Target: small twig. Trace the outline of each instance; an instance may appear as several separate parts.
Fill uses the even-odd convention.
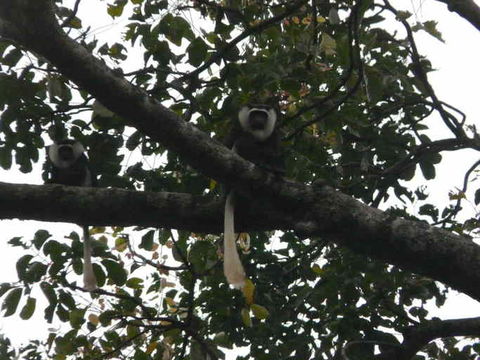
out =
[[[183,81],[194,78],[202,72],[208,68],[214,63],[223,58],[225,54],[236,46],[240,42],[252,34],[260,32],[269,27],[277,23],[294,12],[309,0],[300,0],[292,4],[291,6],[287,6],[287,10],[280,14],[268,20],[262,22],[245,30],[231,41],[224,47],[220,50],[211,56],[203,65],[199,67],[195,70],[185,75],[178,80]]]
[[[62,28],[68,25],[75,17],[78,11],[79,5],[81,0],[76,0],[74,7],[71,14],[62,22],[61,26]]]
[[[78,290],[95,294],[111,296],[119,299],[131,301],[138,305],[143,311],[148,316],[151,311],[151,309],[147,307],[142,303],[141,299],[129,295],[114,293],[98,288],[97,289],[93,291],[89,291],[82,287],[67,283],[62,284],[69,288],[74,290]]]
[[[287,141],[298,135],[300,133],[306,128],[320,121],[335,110],[357,91],[363,79],[363,64],[361,58],[360,52],[359,33],[358,35],[359,25],[358,13],[360,1],[353,7],[348,24],[348,33],[350,52],[349,50],[350,63],[349,68],[338,85],[325,97],[309,106],[303,108],[286,120],[287,121],[290,119],[300,116],[306,112],[327,102],[334,98],[337,94],[345,85],[352,74],[357,62],[358,77],[354,85],[332,106],[321,114],[310,121],[303,124],[293,131],[290,135],[287,136],[282,140]]]
[[[457,200],[454,208],[451,213],[441,220],[438,221],[432,224],[433,225],[443,224],[450,220],[453,217],[457,215],[457,214],[461,208],[461,203],[463,196],[460,194],[457,198]],[[471,174],[480,164],[480,160],[478,160],[469,168],[464,177],[463,186],[461,191],[463,195],[464,194],[466,193],[468,186],[468,181]]]
[[[411,27],[406,20],[399,16],[398,15],[398,11],[392,6],[388,0],[384,0],[386,9],[393,13],[402,24],[407,32],[407,36],[412,52],[411,57],[414,65],[415,73],[424,86],[428,93],[446,126],[458,137],[467,137],[461,126],[455,118],[445,111],[433,88],[429,82],[425,71],[421,63],[421,57],[418,51]]]
[[[444,139],[428,143],[421,144],[414,149],[404,158],[383,171],[380,175],[382,177],[386,177],[388,181],[380,191],[370,205],[373,207],[378,207],[378,206],[385,195],[389,187],[405,169],[418,163],[422,157],[429,153],[439,153],[443,151],[453,151],[467,148],[471,148],[476,150],[480,150],[480,143],[474,139],[464,139],[452,138],[450,139]]]
[[[124,340],[118,347],[96,358],[99,359],[106,359],[110,358],[110,356],[120,351],[127,346],[136,339],[148,332],[148,329],[146,329],[128,339]]]
[[[138,253],[134,250],[133,249],[130,243],[131,242],[127,242],[127,245],[129,249],[133,256],[137,257],[147,264],[152,266],[160,270],[173,270],[171,271],[185,270],[187,266],[170,266],[158,263],[148,259],[144,256]]]
[[[175,249],[176,249],[177,253],[188,270],[193,274],[195,274],[192,266],[185,255],[184,255],[178,244],[170,230],[170,236],[174,245]]]

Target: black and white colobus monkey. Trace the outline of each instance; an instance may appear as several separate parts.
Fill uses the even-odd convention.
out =
[[[235,122],[230,135],[225,142],[228,147],[244,158],[267,170],[282,174],[284,171],[283,160],[280,150],[280,137],[276,128],[278,113],[272,106],[266,105],[246,105],[241,108],[238,114],[238,121]],[[245,283],[245,273],[237,251],[234,227],[234,219],[235,197],[234,192],[230,190],[226,198],[224,220],[224,273],[227,279],[228,283],[237,288],[242,288]]]
[[[96,186],[96,178],[93,174],[90,168],[88,159],[85,153],[85,149],[79,141],[73,140],[63,140],[54,143],[47,147],[47,168],[49,177],[47,183],[59,184],[73,186]],[[94,291],[97,287],[96,278],[94,274],[91,259],[91,246],[88,225],[82,225],[84,246],[83,244],[84,262],[83,272],[84,286],[88,291]]]

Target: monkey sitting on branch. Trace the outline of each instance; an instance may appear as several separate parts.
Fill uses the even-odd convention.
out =
[[[276,126],[277,125],[278,113],[276,109],[270,105],[256,104],[241,107],[236,120],[233,124],[232,130],[225,142],[225,144],[243,158],[267,170],[280,174],[284,173],[284,160],[280,150],[280,136]],[[245,272],[236,248],[235,228],[234,221],[235,195],[234,190],[229,190],[225,202],[224,225],[224,273],[229,284],[236,288],[242,288],[245,284]]]

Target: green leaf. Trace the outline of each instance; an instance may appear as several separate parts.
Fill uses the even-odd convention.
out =
[[[407,11],[397,11],[397,15],[396,13],[397,18],[402,20],[406,20],[412,16],[412,13],[411,13]]]
[[[128,239],[125,237],[117,237],[115,240],[115,249],[120,252],[121,252],[125,251],[128,245]]]
[[[250,310],[247,308],[243,308],[241,311],[241,315],[242,321],[246,327],[251,327],[252,325],[252,323],[250,315]]]
[[[218,345],[222,347],[225,347],[229,349],[232,349],[232,343],[230,339],[228,337],[224,331],[217,333],[214,337],[213,342]]]
[[[181,17],[174,16],[168,12],[159,23],[158,30],[165,35],[167,39],[176,45],[181,47],[182,38],[193,40],[194,36],[189,24],[186,20]]]
[[[336,52],[336,40],[326,33],[323,33],[322,36],[320,46],[320,50],[326,54],[327,55],[334,55]]]
[[[420,163],[419,164],[423,175],[426,180],[430,180],[435,178],[436,174],[434,164],[428,161],[420,161]]]
[[[50,236],[51,236],[49,232],[45,230],[39,230],[35,232],[34,239],[33,238],[32,242],[37,250],[39,250],[41,247]]]
[[[31,297],[30,296],[27,300],[27,302],[22,309],[20,313],[20,318],[24,320],[28,320],[33,314],[35,310],[36,306],[36,299]]]
[[[118,17],[122,15],[126,1],[123,3],[122,3],[114,5],[108,5],[107,12],[112,18]]]
[[[431,204],[425,204],[420,207],[419,212],[420,215],[425,215],[430,216],[435,222],[438,218],[438,209],[434,206]]]
[[[57,241],[53,240],[48,240],[43,247],[43,253],[48,256],[49,256],[54,260],[61,258],[63,254],[68,253],[71,251],[70,247],[64,244],[62,244]]]
[[[475,192],[474,201],[475,205],[478,205],[480,202],[480,189],[477,189]]]
[[[99,116],[105,118],[110,118],[114,116],[114,113],[100,103],[99,101],[95,100],[95,101],[92,106],[92,110],[93,110],[92,114],[92,118],[94,118],[97,116]]]
[[[208,47],[202,39],[197,37],[190,44],[187,48],[187,52],[189,56],[189,60],[190,64],[194,66],[198,66],[203,62],[204,62],[207,55]]]
[[[135,277],[128,279],[127,283],[126,281],[126,286],[133,289],[141,289],[143,285],[143,279]]]
[[[97,285],[101,287],[102,286],[106,283],[106,275],[101,266],[95,263],[93,264],[92,264],[95,276],[97,280]]]
[[[149,355],[142,351],[138,349],[135,352],[134,357],[133,355],[133,360],[149,360],[152,358]]]
[[[189,259],[194,267],[195,271],[201,273],[212,267],[217,263],[218,259],[215,246],[208,241],[196,241],[192,246],[189,252]]]
[[[7,170],[11,168],[12,162],[12,156],[11,149],[4,148],[0,148],[0,165],[3,169]],[[1,118],[0,120],[1,122]]]
[[[85,321],[84,317],[85,311],[86,310],[75,309],[71,311],[70,310],[69,317],[70,325],[75,329],[79,329]]]
[[[63,83],[58,76],[49,76],[48,78],[47,89],[50,99],[53,103],[55,97],[59,98],[62,98],[64,95],[64,85]]]
[[[111,322],[118,314],[116,311],[109,310],[100,314],[99,319],[100,323],[101,321],[102,326],[109,326]]]
[[[46,274],[47,270],[47,265],[44,264],[39,262],[34,262],[30,264],[29,265],[24,280],[31,283],[40,281],[41,278]]]
[[[3,302],[2,306],[2,310],[5,310],[5,312],[2,316],[6,317],[10,316],[15,313],[22,295],[22,288],[14,288],[8,293]]]
[[[243,294],[247,305],[251,305],[252,304],[254,300],[255,286],[253,282],[249,279],[246,279],[245,284],[245,285],[242,289]]]
[[[152,50],[152,54],[155,60],[157,60],[160,64],[166,66],[166,64],[167,66],[174,56],[175,55],[171,52],[169,43],[166,41],[160,41],[156,40],[154,46]]]
[[[124,285],[127,279],[127,273],[121,264],[115,261],[105,259],[101,262],[105,267],[107,269],[108,277],[112,280],[114,284],[120,286]]]
[[[82,28],[82,24],[81,20],[77,17],[74,17],[65,25],[71,28],[77,29],[81,29]]]
[[[153,246],[155,230],[149,230],[147,233],[142,236],[141,242],[139,246],[139,248],[141,248],[149,251],[152,250]]]
[[[61,291],[59,297],[59,299],[60,303],[64,304],[68,309],[72,310],[76,309],[76,304],[74,299],[72,295],[63,291]]]
[[[56,307],[56,315],[61,322],[69,322],[70,317],[70,313],[67,308],[66,308],[60,304]]]
[[[108,55],[113,58],[117,59],[124,60],[127,58],[126,52],[128,51],[126,49],[122,44],[116,43],[109,47],[108,51]]]
[[[31,255],[24,255],[17,261],[16,265],[17,273],[19,280],[25,281],[26,279],[27,272],[27,268],[29,264],[30,260],[34,257]]]
[[[423,23],[423,27],[426,32],[440,41],[444,43],[445,43],[444,39],[442,38],[442,34],[438,31],[437,26],[437,22],[432,20],[428,21],[426,21]]]
[[[21,247],[25,249],[29,249],[28,248],[22,241],[23,237],[14,237],[9,240],[8,241],[7,243],[12,246],[17,247]]]
[[[46,282],[42,282],[40,285],[40,287],[42,291],[46,297],[50,304],[57,304],[57,296],[55,291],[52,285]]]
[[[265,319],[269,317],[269,313],[267,309],[264,307],[260,305],[256,304],[252,304],[250,307],[251,311],[252,309],[253,314],[256,318],[261,320]]]
[[[1,283],[0,286],[0,297],[1,297],[9,290],[13,288],[13,286],[9,283]]]
[[[365,13],[368,9],[372,7],[373,3],[373,0],[365,0],[367,1],[362,1],[360,6],[358,10],[358,14],[359,18],[363,18]]]
[[[320,276],[322,275],[324,271],[318,264],[314,264],[311,268],[312,270],[316,275]]]

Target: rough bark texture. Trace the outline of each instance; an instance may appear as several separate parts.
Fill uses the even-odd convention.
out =
[[[404,339],[401,346],[393,346],[388,350],[384,351],[375,358],[378,360],[407,360],[411,358],[431,341],[437,338],[457,336],[477,336],[480,332],[480,317],[470,318],[448,320],[441,320],[437,319],[426,321],[419,325],[406,329],[403,333]]]
[[[382,211],[369,207],[329,187],[317,188],[280,180],[277,184],[288,198],[295,194],[298,203],[286,206],[277,200],[268,199],[253,203],[249,209],[241,209],[237,217],[237,231],[247,231],[280,229],[296,231],[300,236],[320,236],[359,252],[401,267],[407,270],[426,275],[480,300],[480,289],[477,285],[480,278],[480,247],[469,240],[421,222],[391,217]],[[222,212],[224,200],[178,193],[157,193],[139,192],[116,189],[88,189],[55,185],[17,185],[0,183],[0,218],[6,219],[10,218],[81,223],[92,223],[96,225],[137,225],[183,229],[197,232],[218,233],[222,231]]]

